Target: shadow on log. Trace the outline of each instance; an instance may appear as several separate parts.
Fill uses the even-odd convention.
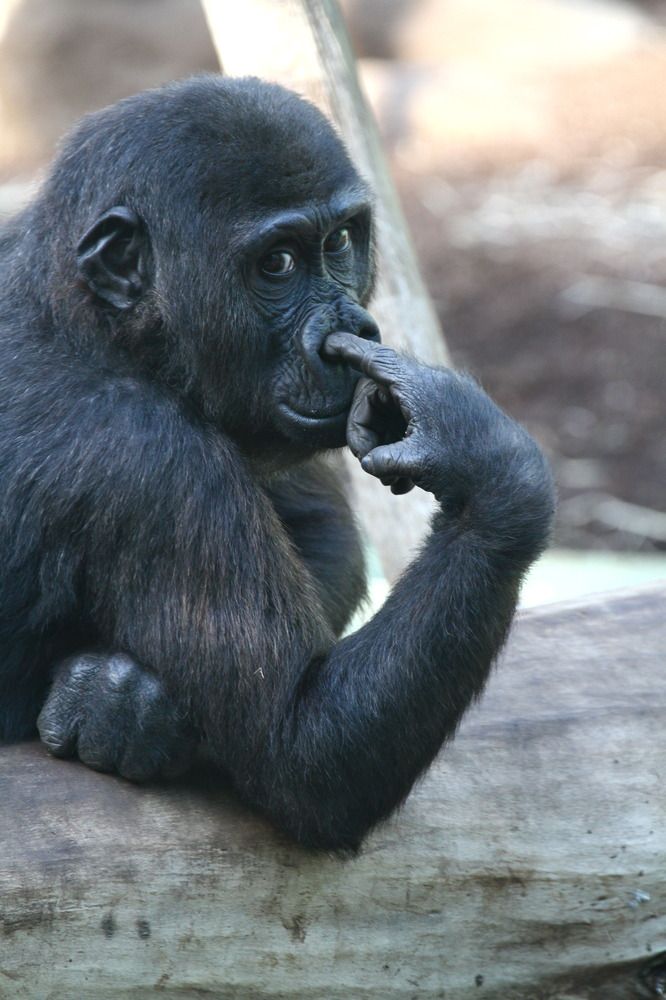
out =
[[[142,788],[51,758],[36,744],[0,748],[0,997],[10,1000],[174,997],[234,1000],[391,1000],[419,998],[454,1000],[627,1000],[666,996],[666,687],[664,587],[523,613],[485,696],[397,818],[380,828],[353,861],[318,855],[296,848],[224,792],[190,784]]]

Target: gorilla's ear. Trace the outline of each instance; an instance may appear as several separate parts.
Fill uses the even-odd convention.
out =
[[[77,249],[77,262],[80,275],[96,296],[116,309],[126,310],[135,305],[145,291],[147,264],[147,240],[143,224],[134,211],[122,206],[110,208],[99,218],[80,240]]]

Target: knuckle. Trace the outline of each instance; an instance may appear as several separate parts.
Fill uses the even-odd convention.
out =
[[[383,364],[392,364],[397,358],[397,356],[393,350],[385,345],[379,345],[372,351],[371,356],[377,361]]]
[[[64,746],[74,728],[74,720],[71,713],[66,711],[60,711],[60,705],[53,697],[47,703],[37,719],[37,728],[41,741],[50,749],[55,750]]]
[[[138,669],[134,663],[129,658],[121,656],[114,656],[107,661],[104,679],[105,686],[111,691],[119,692],[127,687],[138,673]]]
[[[62,675],[68,683],[79,686],[83,684],[94,670],[96,665],[89,660],[76,660],[66,665],[62,673]]]
[[[55,671],[52,689],[51,699],[71,700],[80,698],[82,693],[87,687],[98,668],[98,664],[90,659],[76,658],[78,659],[67,660],[60,664]]]
[[[384,372],[394,371],[396,355],[391,349],[383,345],[378,345],[364,355],[363,360],[364,370],[368,373],[373,370],[380,370]]]
[[[155,705],[161,702],[164,698],[164,692],[163,687],[159,680],[154,676],[143,671],[141,675],[137,680],[137,690],[140,696],[141,700],[144,700],[151,705]]]
[[[131,703],[130,710],[137,727],[141,729],[150,728],[157,731],[168,725],[171,717],[171,705],[159,680],[151,676],[144,675],[140,680],[136,688],[131,693],[130,699]]]

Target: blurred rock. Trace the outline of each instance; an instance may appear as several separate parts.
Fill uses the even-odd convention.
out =
[[[382,59],[393,59],[397,57],[399,49],[399,41],[404,23],[412,14],[419,0],[369,0],[340,0],[340,5],[343,11],[354,49],[357,56]]]
[[[361,60],[359,67],[362,82],[378,121],[381,133],[392,157],[400,167],[421,174],[433,173],[441,169],[448,171],[495,168],[533,158],[549,139],[553,128],[547,87],[504,77],[470,72],[463,66],[453,66],[443,69],[372,60]]]
[[[0,172],[6,175],[39,166],[51,156],[57,139],[83,113],[103,106],[142,89],[202,70],[217,70],[218,63],[198,0],[25,0],[4,2],[5,26],[0,41]]]
[[[650,23],[633,4],[609,0],[453,0],[343,0],[342,4],[358,56],[391,59],[443,66],[452,61],[504,67],[511,72],[523,72],[527,69],[547,70],[551,66],[574,65],[605,58],[631,45]]]
[[[434,4],[429,1],[416,6],[405,25],[401,48],[403,62],[362,59],[360,74],[387,144],[400,167],[421,173],[496,169],[543,157],[565,172],[593,156],[630,164],[656,153],[666,135],[666,104],[662,98],[666,74],[666,33],[635,12],[603,3],[564,4],[553,0],[500,0],[493,7],[478,0],[450,0]],[[430,12],[434,18],[429,42],[409,43],[410,37],[417,37],[416,24]]]

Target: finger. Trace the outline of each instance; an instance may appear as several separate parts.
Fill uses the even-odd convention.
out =
[[[405,477],[401,477],[391,484],[391,492],[395,495],[403,495],[411,491],[415,487],[415,483],[410,479]]]
[[[149,746],[143,738],[137,740],[130,739],[128,745],[117,764],[117,772],[127,780],[137,783],[143,783],[155,778],[160,774],[164,761],[164,757],[161,749]]]
[[[383,486],[390,487],[391,492],[395,495],[403,495],[411,491],[415,485],[411,479],[406,477],[382,476],[380,480]]]
[[[389,387],[397,384],[404,372],[406,365],[406,360],[389,347],[346,333],[329,334],[324,343],[324,355],[330,358],[341,358],[354,368],[381,384]]]
[[[359,383],[351,406],[347,424],[347,442],[350,449],[357,458],[361,458],[380,444],[380,428],[377,422],[377,416],[373,401],[376,397],[377,385],[370,380],[364,379]]]
[[[184,772],[191,761],[194,743],[173,705],[169,702],[155,678],[151,678],[155,683],[159,696],[151,699],[148,705],[143,698],[142,710],[139,714],[138,727],[134,727],[126,742],[125,749],[117,768],[120,775],[133,782],[144,782],[160,776],[175,776]]]
[[[63,757],[73,756],[76,752],[81,718],[81,705],[95,672],[98,658],[94,656],[83,656],[65,659],[55,668],[53,684],[37,721],[38,732],[42,741],[50,752],[56,756]]]
[[[113,772],[116,768],[116,740],[110,734],[85,727],[79,737],[77,751],[78,756],[82,763],[94,770],[106,773]]]
[[[375,448],[361,460],[362,469],[380,480],[387,479],[391,485],[403,478],[409,479],[411,470],[410,464],[406,459],[404,446],[400,443]]]
[[[58,698],[54,696],[48,699],[37,720],[37,726],[41,741],[54,756],[65,757],[73,756],[76,750],[78,726],[78,714],[76,705],[67,705]]]

